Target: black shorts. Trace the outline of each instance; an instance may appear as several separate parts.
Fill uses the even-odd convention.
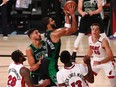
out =
[[[100,15],[95,15],[91,16],[87,15],[86,16],[81,18],[80,22],[79,31],[81,33],[85,33],[86,34],[90,32],[91,31],[90,26],[94,23],[98,23],[100,25],[101,29],[101,33],[103,33],[105,29],[104,23],[103,20],[102,20]]]
[[[49,72],[48,71],[49,61],[44,58],[42,61],[42,62],[39,69],[40,71],[39,70],[40,76],[40,78],[43,79],[49,79]]]
[[[34,85],[38,85],[38,83],[40,79],[40,77],[38,73],[31,73],[31,78]]]

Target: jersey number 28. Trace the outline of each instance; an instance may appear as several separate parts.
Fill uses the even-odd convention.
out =
[[[14,86],[16,85],[16,80],[17,82],[16,77],[13,77],[10,75],[9,74],[8,79],[7,85]]]

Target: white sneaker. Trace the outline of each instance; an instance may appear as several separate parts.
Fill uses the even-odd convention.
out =
[[[3,40],[8,40],[8,36],[3,36]]]

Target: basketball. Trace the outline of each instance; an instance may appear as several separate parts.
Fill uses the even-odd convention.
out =
[[[76,9],[76,2],[72,0],[67,1],[64,5],[64,9],[65,11],[69,11],[68,7],[67,6],[71,4],[71,5],[75,6],[75,11]]]

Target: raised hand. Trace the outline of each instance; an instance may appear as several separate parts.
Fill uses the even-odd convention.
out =
[[[71,3],[67,5],[68,11],[68,12],[70,15],[75,14],[76,5],[72,3]]]

